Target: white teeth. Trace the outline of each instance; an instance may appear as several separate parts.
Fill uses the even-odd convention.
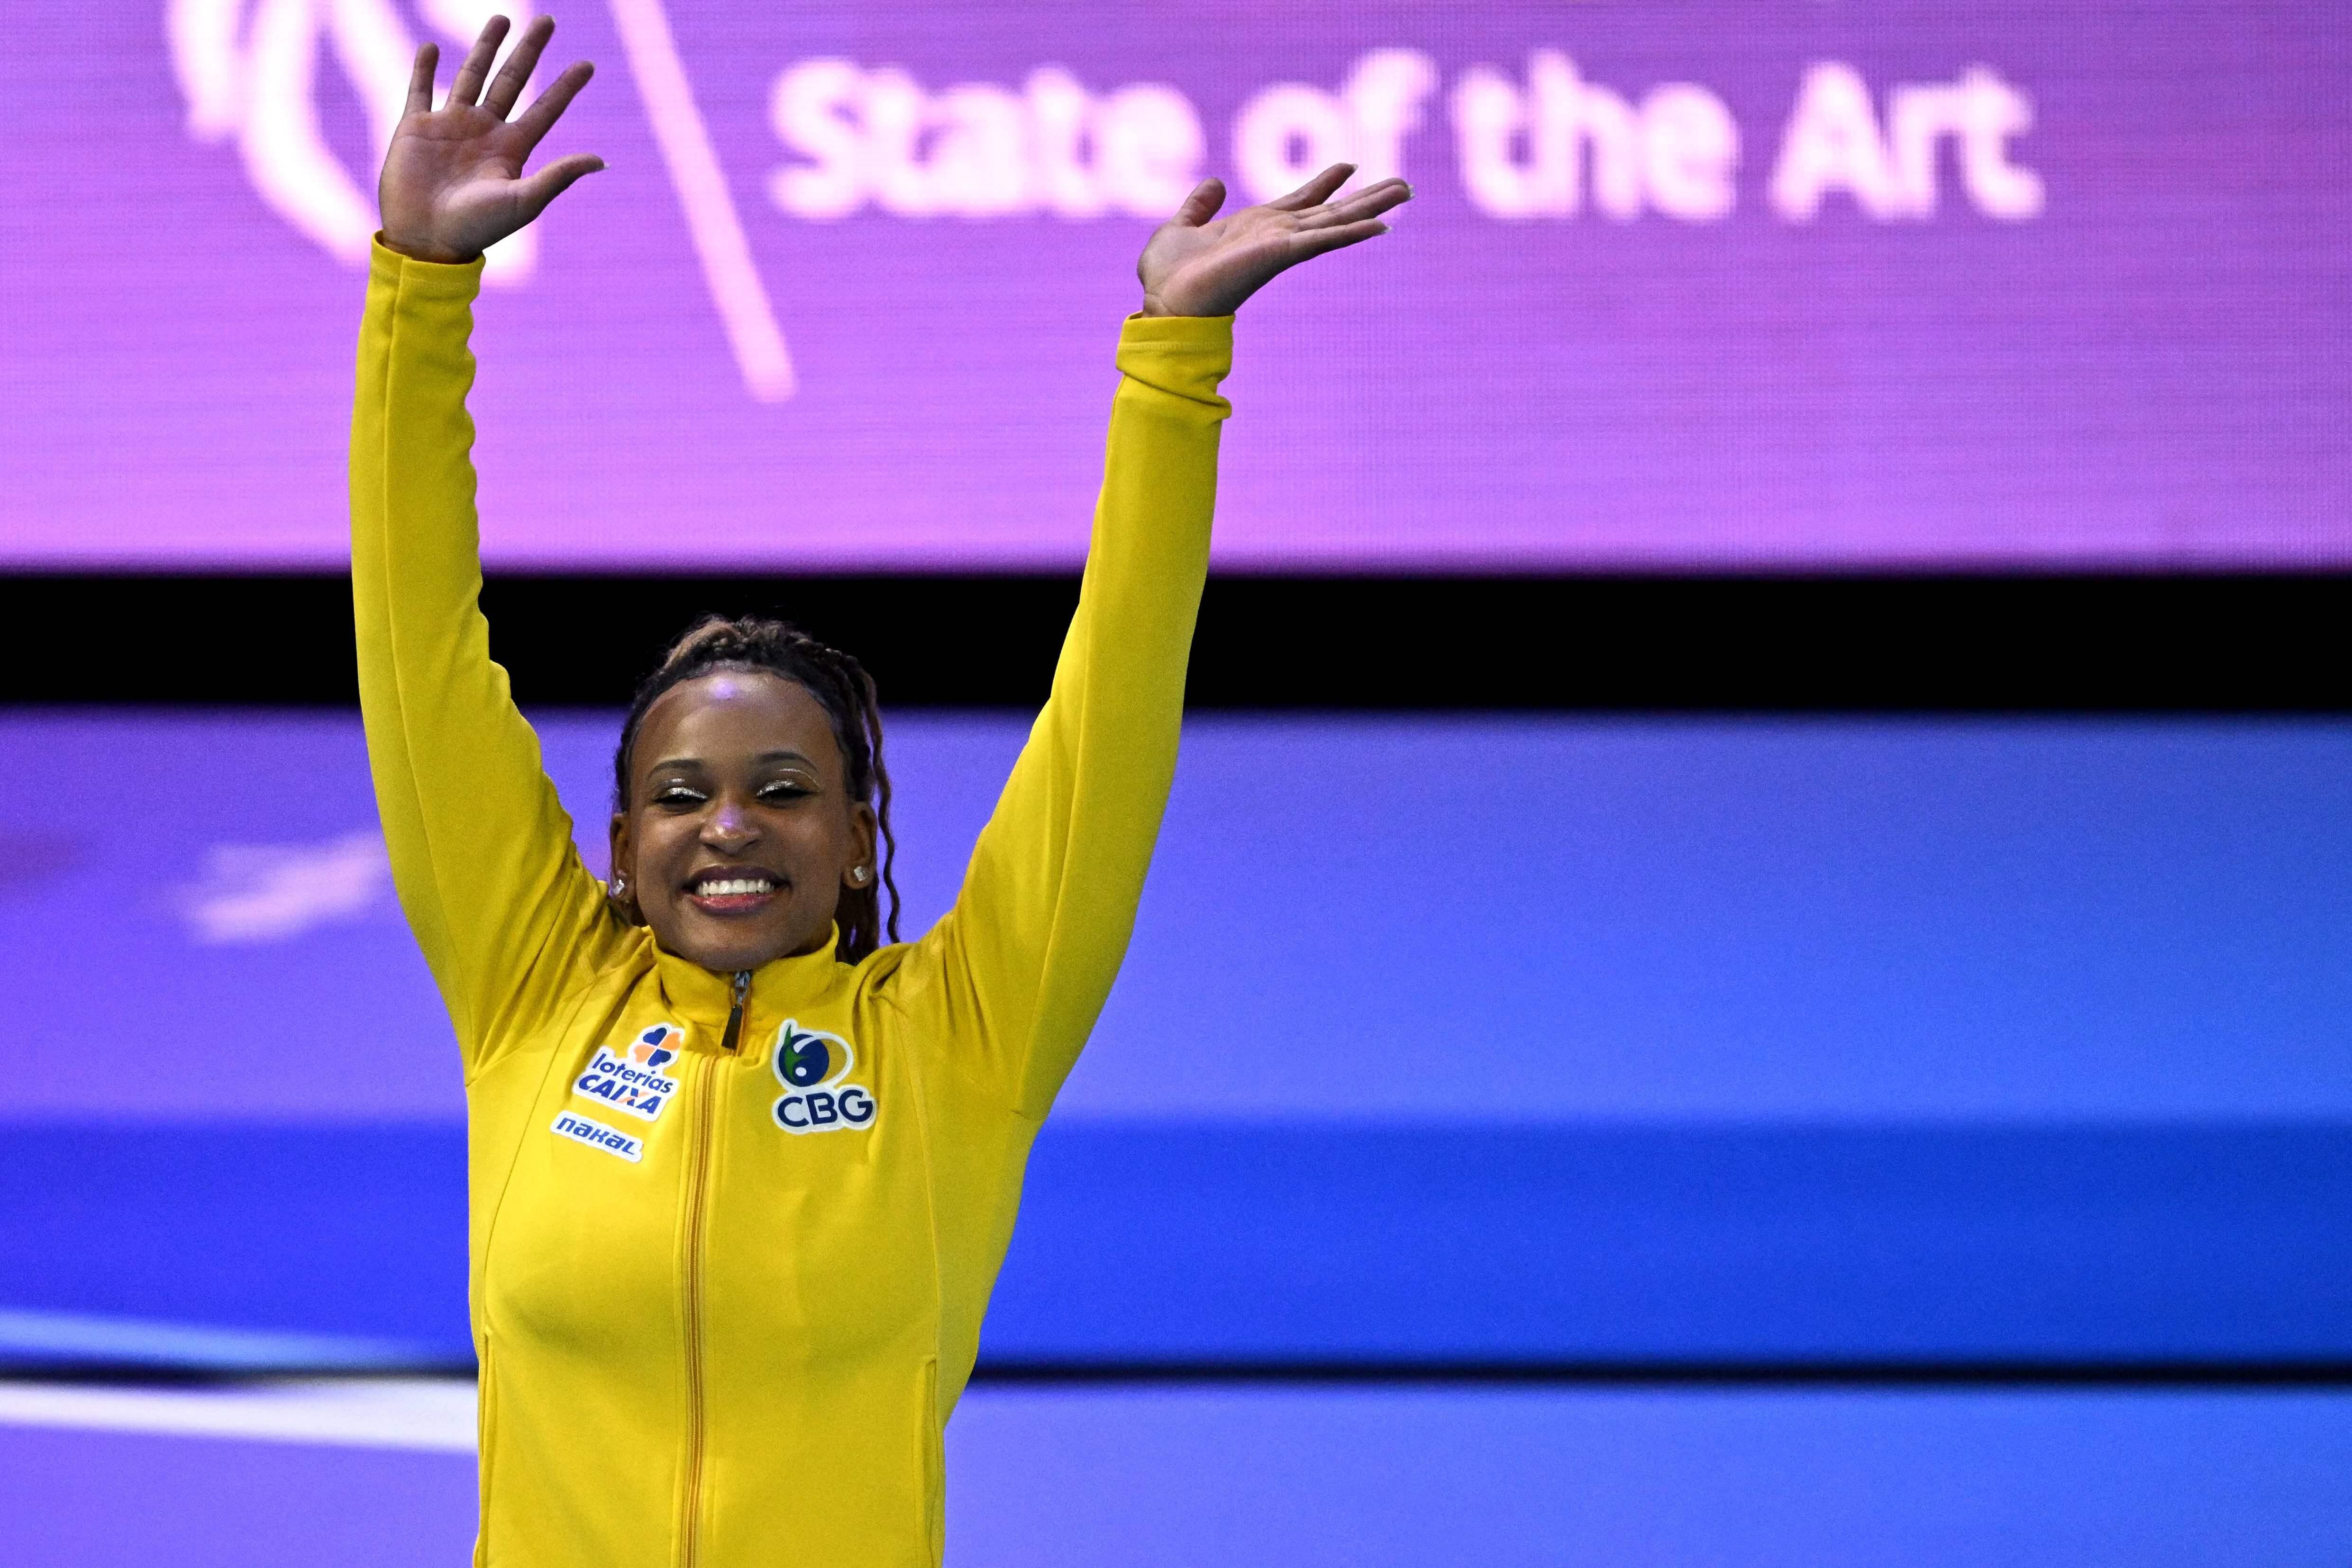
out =
[[[730,879],[703,881],[696,888],[698,895],[706,897],[763,894],[773,891],[775,884],[763,878],[744,878]]]

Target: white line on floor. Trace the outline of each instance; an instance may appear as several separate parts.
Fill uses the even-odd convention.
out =
[[[362,1371],[414,1366],[432,1353],[416,1346],[349,1336],[246,1330],[104,1315],[0,1308],[0,1350],[37,1362],[149,1366],[258,1374],[290,1365],[322,1371]]]
[[[0,1382],[0,1424],[311,1444],[472,1453],[476,1446],[476,1392],[471,1381],[431,1378],[388,1378],[245,1384],[196,1389]]]

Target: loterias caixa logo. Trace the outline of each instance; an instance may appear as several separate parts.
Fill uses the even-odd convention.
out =
[[[656,1121],[678,1091],[680,1081],[663,1069],[676,1059],[684,1031],[677,1024],[660,1023],[646,1029],[624,1048],[600,1045],[592,1061],[572,1085],[574,1094],[595,1099],[613,1110],[647,1122]]]
[[[778,1030],[772,1060],[773,1071],[785,1091],[774,1104],[772,1115],[779,1127],[795,1134],[869,1128],[876,1118],[878,1105],[866,1087],[844,1082],[855,1063],[850,1044],[839,1035],[800,1027],[796,1020],[786,1019]]]

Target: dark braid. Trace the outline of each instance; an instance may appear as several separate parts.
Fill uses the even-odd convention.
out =
[[[895,883],[895,841],[890,822],[891,784],[883,757],[883,726],[873,680],[855,658],[779,620],[751,617],[730,619],[712,615],[700,621],[674,644],[662,663],[639,687],[625,720],[614,758],[617,810],[625,814],[630,808],[632,751],[642,720],[656,700],[684,681],[721,671],[763,671],[795,682],[824,707],[843,760],[850,799],[874,808],[884,849],[879,884],[842,890],[835,920],[841,931],[836,953],[845,963],[856,963],[887,940],[897,942],[899,897]],[[880,912],[880,893],[887,887],[891,901],[887,924]]]

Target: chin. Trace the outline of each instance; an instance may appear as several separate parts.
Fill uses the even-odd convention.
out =
[[[683,942],[677,949],[680,955],[701,966],[719,973],[756,969],[789,952],[794,944],[783,939],[764,942],[750,942],[738,938],[731,940]]]
[[[725,973],[753,969],[812,945],[811,934],[766,925],[752,930],[691,916],[675,932],[676,941],[664,941],[675,953],[708,969]],[[821,944],[823,931],[813,939]]]

